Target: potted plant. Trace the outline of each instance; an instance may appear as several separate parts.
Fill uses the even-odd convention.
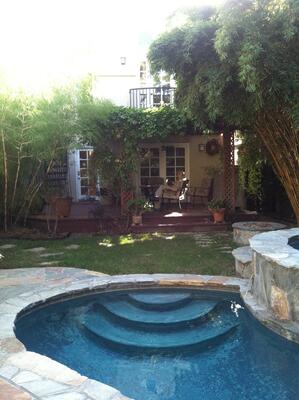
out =
[[[129,200],[127,204],[128,209],[132,216],[132,224],[135,225],[141,225],[142,223],[142,214],[147,210],[151,209],[151,205],[145,200],[141,198],[135,198],[130,200]]]
[[[208,202],[208,207],[209,211],[213,214],[214,222],[214,223],[223,222],[224,220],[224,216],[226,207],[226,203],[225,200],[220,200],[212,199],[212,200]]]

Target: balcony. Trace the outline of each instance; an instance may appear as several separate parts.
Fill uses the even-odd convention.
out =
[[[142,108],[142,109],[158,107],[162,106],[166,104],[173,104],[174,100],[175,88],[168,85],[165,86],[151,87],[136,88],[130,89],[130,107],[135,108]]]

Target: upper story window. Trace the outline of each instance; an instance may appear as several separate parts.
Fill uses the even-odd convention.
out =
[[[140,82],[141,84],[145,84],[146,83],[147,73],[146,63],[144,60],[140,65]]]

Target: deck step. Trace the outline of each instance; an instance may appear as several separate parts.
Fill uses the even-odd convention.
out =
[[[94,304],[94,310],[99,312],[105,313],[106,316],[122,325],[150,331],[158,331],[174,329],[180,329],[188,327],[192,327],[197,324],[205,322],[213,316],[218,303],[214,301],[195,300],[185,306],[175,309],[170,312],[164,312],[153,310],[146,310],[139,308],[132,304],[119,300],[109,301],[109,300]]]

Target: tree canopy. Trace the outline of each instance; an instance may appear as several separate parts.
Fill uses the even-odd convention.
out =
[[[299,138],[298,134],[299,118],[299,0],[230,0],[219,10],[207,8],[187,14],[185,24],[164,33],[152,43],[149,53],[152,70],[156,72],[163,70],[174,75],[177,82],[177,104],[197,120],[202,130],[226,131],[238,129],[244,132],[252,132],[260,136],[271,157],[275,171],[285,188],[299,222]]]

